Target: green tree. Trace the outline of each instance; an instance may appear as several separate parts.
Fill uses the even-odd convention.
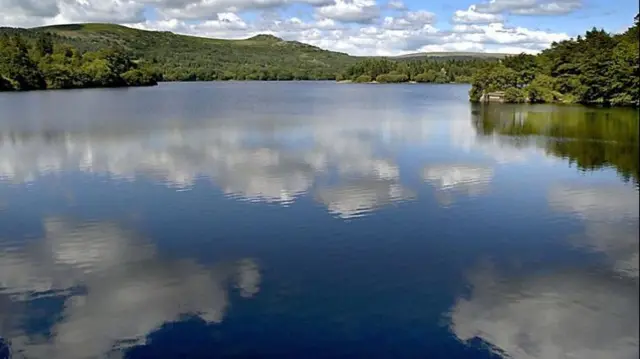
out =
[[[145,71],[137,69],[133,69],[126,72],[122,75],[122,77],[128,86],[149,86],[157,84],[157,83],[151,74]]]
[[[527,97],[528,97],[525,91],[521,89],[514,87],[509,87],[511,88],[507,88],[505,92],[504,97],[505,102],[512,103],[523,103],[527,102]]]
[[[21,90],[44,89],[46,85],[44,78],[42,74],[36,65],[29,56],[26,44],[21,37],[15,36],[12,38],[3,37],[0,41],[0,76],[11,82],[14,89]]]
[[[47,32],[39,33],[36,43],[35,48],[36,54],[40,57],[44,57],[48,55],[52,55],[54,51],[54,46],[53,39],[51,34]]]
[[[108,60],[104,59],[97,59],[86,63],[82,66],[81,71],[85,76],[84,76],[89,82],[89,86],[108,87],[119,86],[125,81],[113,72]]]
[[[524,90],[529,100],[534,103],[561,101],[608,105],[640,105],[638,88],[640,87],[638,15],[636,16],[634,25],[624,33],[613,36],[605,31],[594,28],[586,32],[584,36],[556,43],[536,56],[522,54],[505,58],[500,64],[487,64],[476,72],[472,79],[471,100],[478,101],[485,92],[500,90],[505,91],[511,88]],[[511,97],[507,100],[521,100],[519,91],[510,91]]]

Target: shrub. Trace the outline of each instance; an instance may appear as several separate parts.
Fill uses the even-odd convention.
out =
[[[355,80],[356,83],[368,83],[372,81],[372,80],[371,76],[367,75],[362,75],[358,77]]]
[[[128,86],[145,86],[156,85],[157,83],[151,75],[146,72],[136,69],[130,70],[122,74],[121,76]]]
[[[504,98],[505,102],[510,103],[525,103],[527,100],[527,95],[524,90],[523,90],[516,88],[508,88],[505,92]]]
[[[433,82],[433,78],[427,73],[423,73],[419,74],[414,77],[414,81],[418,82],[419,83],[429,83]]]
[[[407,82],[409,79],[407,75],[403,74],[393,73],[389,73],[391,74],[384,74],[377,76],[376,81],[380,82],[381,83],[398,83]]]
[[[532,103],[550,103],[555,101],[556,99],[553,91],[547,88],[539,86],[532,84],[525,89],[527,93],[528,100]]]

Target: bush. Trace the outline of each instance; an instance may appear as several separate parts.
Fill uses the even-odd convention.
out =
[[[147,72],[136,69],[130,70],[120,75],[127,85],[132,86],[150,86],[158,84],[153,77]]]
[[[377,76],[376,81],[382,83],[398,83],[407,82],[409,79],[407,75],[403,74],[393,73],[389,73],[391,74],[384,74]]]
[[[474,84],[470,90],[469,91],[470,102],[479,102],[483,94],[483,90],[478,86]]]
[[[65,89],[74,87],[74,75],[72,72],[71,68],[58,64],[52,64],[54,65],[43,66],[43,71],[46,81],[48,89]]]
[[[528,100],[532,103],[550,103],[555,101],[556,99],[553,91],[547,88],[535,85],[532,84],[526,88]]]
[[[419,83],[429,83],[433,82],[433,78],[427,73],[423,73],[419,74],[414,77],[414,81],[418,82]]]
[[[357,77],[354,82],[359,83],[367,83],[372,82],[372,80],[371,76],[367,75],[362,75],[358,77]]]
[[[505,102],[510,103],[523,103],[527,102],[527,95],[525,91],[517,88],[508,88],[505,92],[504,98]]]
[[[456,83],[467,84],[473,83],[472,82],[472,78],[471,76],[467,76],[461,75],[462,76],[458,76],[455,80]]]

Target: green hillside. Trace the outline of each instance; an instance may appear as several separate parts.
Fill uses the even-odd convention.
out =
[[[170,32],[140,30],[119,25],[94,23],[59,25],[29,29],[13,28],[0,28],[0,43],[0,89],[15,90],[152,85],[159,81],[267,80],[349,80],[359,82],[418,82],[435,83],[468,82],[479,66],[486,61],[497,61],[498,54],[448,53],[420,54],[396,58],[356,57],[347,54],[329,51],[295,41],[286,41],[271,35],[258,35],[244,40],[224,40],[174,34]]]
[[[244,40],[223,40],[181,35],[165,32],[140,30],[112,24],[70,24],[28,29],[0,29],[0,33],[17,33],[28,38],[37,38],[39,33],[46,32],[52,33],[55,45],[69,45],[81,52],[98,50],[110,47],[123,47],[134,59],[147,62],[164,75],[164,80],[224,80],[228,79],[251,80],[334,79],[336,74],[358,59],[346,54],[328,51],[309,45],[298,42],[284,41],[271,35],[260,35]]]

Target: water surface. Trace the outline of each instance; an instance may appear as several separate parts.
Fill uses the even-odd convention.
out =
[[[332,358],[542,358],[622,359],[638,357],[638,203],[638,112],[628,109],[605,110],[574,106],[470,105],[466,85],[345,85],[307,82],[303,83],[205,83],[163,84],[156,88],[79,90],[0,94],[0,358],[11,350],[15,358]]]

